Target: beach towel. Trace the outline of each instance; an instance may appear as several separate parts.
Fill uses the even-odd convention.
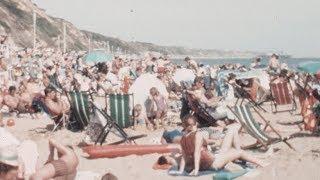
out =
[[[216,171],[215,170],[207,171],[199,171],[198,176],[203,176],[210,175],[212,174],[214,179],[217,180],[229,180],[234,179],[243,175],[247,173],[249,171],[246,169],[240,169],[242,170],[232,171],[234,172],[224,170],[220,170]],[[184,171],[182,174],[178,171],[176,170],[169,170],[168,173],[169,175],[174,176],[180,176],[191,177],[193,176],[189,176],[189,173]]]

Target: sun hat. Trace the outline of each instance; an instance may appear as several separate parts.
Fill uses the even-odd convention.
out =
[[[14,166],[14,167],[18,166],[18,155],[17,146],[9,146],[7,147],[1,148],[0,151],[0,163],[6,164],[7,165]]]

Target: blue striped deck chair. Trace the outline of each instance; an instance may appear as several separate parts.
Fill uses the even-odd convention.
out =
[[[258,148],[262,146],[267,149],[268,145],[279,142],[283,142],[287,145],[292,149],[295,149],[287,142],[288,138],[283,138],[270,124],[270,122],[265,119],[258,111],[254,106],[252,106],[253,110],[257,113],[260,118],[265,122],[265,126],[262,128],[260,124],[256,122],[253,116],[248,103],[246,104],[238,105],[233,108],[232,108],[228,106],[228,108],[232,111],[239,121],[244,129],[248,132],[248,134],[257,139],[257,142],[251,145],[245,146],[244,149],[247,149]],[[270,127],[271,129],[277,136],[277,138],[268,136],[264,131],[265,131],[267,127]]]

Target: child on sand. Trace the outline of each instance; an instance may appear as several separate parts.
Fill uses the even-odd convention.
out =
[[[162,126],[165,126],[165,124],[164,120],[167,114],[167,111],[168,107],[167,102],[164,96],[160,94],[160,93],[157,88],[153,87],[150,90],[150,94],[152,97],[153,102],[154,100],[155,108],[157,108],[153,111],[155,111],[155,122],[156,128],[159,128],[159,121],[160,121]]]
[[[139,104],[138,104],[134,106],[133,112],[134,116],[133,115],[134,125],[134,129],[138,128],[139,127],[143,128],[148,127],[146,128],[151,129],[151,124],[146,115],[142,110],[142,106]]]

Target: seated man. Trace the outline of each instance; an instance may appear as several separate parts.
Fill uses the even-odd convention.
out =
[[[50,139],[49,142],[49,147],[50,153],[47,162],[43,167],[39,169],[31,176],[30,180],[34,180],[55,179],[72,180],[75,178],[76,174],[76,170],[79,163],[78,157],[77,156],[73,150],[73,149],[66,147],[52,139]],[[57,150],[58,158],[58,160],[54,160],[54,155],[55,150]]]
[[[56,121],[63,117],[63,115],[67,113],[68,112],[70,108],[62,99],[60,95],[56,93],[56,92],[53,88],[49,87],[48,86],[45,90],[44,107],[43,107],[45,112],[49,114],[50,116],[54,118],[55,122]]]
[[[18,94],[17,93],[16,87],[14,86],[10,86],[9,89],[9,93],[6,95],[5,95],[3,100],[5,105],[8,106],[9,110],[12,111],[17,110],[18,108],[19,102],[19,98],[20,98]]]

